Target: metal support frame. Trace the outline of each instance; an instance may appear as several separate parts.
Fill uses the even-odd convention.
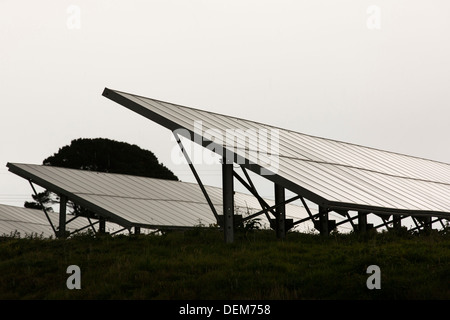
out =
[[[58,233],[49,216],[45,207],[40,200],[31,179],[28,180],[35,195],[37,200],[39,203],[49,223],[52,228],[52,229],[55,234],[55,236],[58,236]]]
[[[300,197],[301,196],[296,196],[294,197],[289,199],[275,205],[268,207],[246,217],[242,219],[242,221],[246,221],[263,214],[267,213],[268,211],[272,211],[276,209],[280,206],[282,206],[299,199]]]
[[[386,217],[381,216],[380,218],[382,219],[383,223],[382,223],[384,227],[385,225],[386,229],[389,229],[389,225],[390,221],[389,222],[389,217],[386,218]]]
[[[97,232],[97,231],[94,226],[94,225],[99,223],[100,221],[98,220],[97,222],[93,223],[92,222],[90,218],[91,217],[87,217],[89,223],[89,227],[90,225],[95,235]]]
[[[420,226],[419,225],[419,224],[416,218],[415,217],[411,217],[413,221],[416,226],[416,229],[420,229],[422,227]]]
[[[294,221],[294,225],[295,225],[305,222],[309,220],[311,220],[315,223],[313,224],[316,225],[316,223],[315,219],[319,218],[319,213],[318,213],[314,215],[313,215],[310,217],[304,218],[299,220],[295,222]]]
[[[432,228],[432,222],[433,224],[432,217],[430,216],[425,216],[427,217],[423,217],[423,221],[424,229],[427,230],[431,230]]]
[[[178,134],[174,131],[173,132],[174,136],[185,158],[188,163],[191,170],[204,196],[207,201],[210,208],[216,219],[219,225],[219,216],[207,192],[197,172],[184,147]]]
[[[123,227],[123,228],[116,231],[110,234],[112,235],[116,234],[125,230],[128,230],[131,235],[131,232],[129,228],[125,227]]]
[[[393,215],[393,228],[397,230],[401,228],[401,224],[402,216],[400,215]]]
[[[276,234],[277,238],[282,239],[286,238],[286,209],[284,204],[279,206],[278,206],[276,210],[276,224],[275,222]],[[281,185],[275,183],[274,186],[275,200],[275,204],[285,203],[285,191],[284,187],[280,186]]]
[[[367,231],[367,213],[362,211],[359,211],[358,214],[358,232],[363,233]]]
[[[319,218],[320,234],[323,236],[327,236],[329,233],[329,225],[328,227],[329,221],[329,217],[328,212],[329,214],[328,208],[324,207],[319,205]]]
[[[423,222],[418,219],[414,217],[412,217],[413,220],[416,226],[415,228],[410,229],[410,231],[421,230],[432,230],[432,224],[439,221],[443,227],[445,227],[442,221],[439,217],[434,220],[433,220],[431,216],[424,216],[423,218],[422,216]]]
[[[313,215],[304,199],[300,196],[301,201],[309,216],[309,217],[301,219],[293,223],[293,226],[310,220],[313,222],[315,229],[319,230],[320,234],[326,236],[335,228],[340,224],[342,224],[352,220],[357,217],[349,217],[347,211],[341,211],[341,214],[347,216],[348,220],[337,223],[336,224],[336,220],[329,220],[329,213],[331,209],[322,205],[319,205],[319,212]]]
[[[307,204],[304,199],[304,198],[299,196],[303,205],[307,212],[311,220],[315,219],[314,218],[314,217],[311,212]],[[295,222],[294,224],[296,224]]]
[[[276,217],[276,213],[274,209],[270,207],[260,195],[259,195],[250,178],[246,172],[244,168],[243,171],[246,175],[247,179],[250,182],[248,183],[233,170],[233,176],[248,190],[252,193],[252,195],[256,197],[262,208],[263,209],[267,209],[260,213],[265,213],[266,217],[270,222],[270,217],[268,214],[268,210],[272,213],[274,217]]]
[[[352,217],[351,218],[348,211],[345,211],[345,215],[352,226],[353,230],[355,230],[359,227],[353,222],[354,218],[353,220]],[[367,225],[367,220],[366,223]]]
[[[350,217],[347,213],[346,215],[344,215],[348,218],[346,219],[336,223],[336,227],[337,226],[350,222],[354,228],[358,226],[354,224],[353,221],[354,220],[358,219],[358,215],[357,215],[353,217]]]
[[[106,219],[103,217],[99,216],[99,228],[98,232],[103,234],[106,233]]]
[[[442,219],[443,218],[437,218],[437,219],[440,223],[443,228],[447,228],[446,227],[443,222]],[[448,219],[447,220],[448,222]]]
[[[289,203],[299,199],[301,196],[296,196],[290,199],[286,200],[285,197],[285,190],[282,186],[275,184],[275,205],[271,206],[259,195],[252,181],[245,168],[241,166],[242,170],[245,175],[248,182],[246,182],[236,171],[232,171],[234,176],[247,190],[251,192],[253,196],[257,199],[261,206],[262,210],[256,213],[250,215],[242,219],[242,221],[246,221],[262,214],[265,214],[272,227],[277,231],[277,238],[284,238],[288,230],[293,227],[293,223],[292,219],[286,219],[285,213],[286,213],[285,205]],[[271,212],[275,219],[272,219],[268,213]],[[280,219],[279,212],[283,212]]]
[[[384,219],[381,217],[380,217],[383,221],[382,223],[373,227],[375,229],[379,229],[377,228],[384,227],[389,228],[388,224],[392,223],[394,228],[397,227],[401,227],[401,220],[402,220],[408,217],[409,216],[401,215],[393,215],[393,219],[391,220]]]
[[[59,224],[58,237],[62,238],[66,238],[67,237],[66,230],[66,224],[67,204],[67,197],[64,195],[60,195],[60,200],[59,219]]]
[[[96,229],[95,231],[94,225],[99,223],[99,221],[92,223],[89,218],[88,221],[91,223],[83,227],[78,229],[71,232],[70,235],[74,234],[83,230],[90,227],[94,230],[94,234],[96,234]]]
[[[248,186],[243,180],[235,171],[235,176],[257,199],[260,204],[262,209],[265,209],[269,207],[267,203],[262,198],[258,193],[246,169],[243,165],[241,165],[241,169],[243,172],[248,182]],[[275,214],[273,210],[268,210],[264,212],[266,216],[266,217],[270,222],[270,217],[267,211],[271,211],[275,216]]]
[[[58,229],[56,229],[48,214],[47,210],[38,197],[38,194],[30,178],[29,183],[35,195],[37,200],[41,207],[54,233],[57,238],[65,238],[71,235],[81,231],[89,227],[93,229],[94,233],[97,233],[95,229],[94,225],[100,223],[99,232],[105,232],[105,222],[106,220],[101,216],[98,221],[93,224],[88,216],[87,218],[90,224],[86,226],[73,231],[74,232],[68,232],[66,229],[66,225],[78,217],[76,216],[67,221],[67,205],[68,199],[66,195],[61,194],[59,195],[60,199],[59,218]]]
[[[233,163],[232,161],[225,158],[224,156],[222,166],[222,180],[223,202],[223,218],[224,238],[226,243],[234,243],[234,198]]]

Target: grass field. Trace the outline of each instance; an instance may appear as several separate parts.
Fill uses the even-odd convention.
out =
[[[226,299],[309,299],[450,299],[450,237],[448,233],[415,234],[369,233],[365,235],[349,234],[331,234],[328,238],[311,234],[289,233],[284,241],[275,239],[274,232],[258,230],[246,234],[238,232],[234,244],[224,244],[222,232],[199,228],[193,231],[169,233],[161,236],[154,235],[93,237],[88,235],[76,236],[67,240],[8,237],[0,237],[0,299]],[[66,283],[70,275],[66,268],[71,265],[78,265],[81,271],[81,289],[68,290]],[[365,282],[372,275],[366,271],[369,265],[379,265],[381,288],[369,290]]]

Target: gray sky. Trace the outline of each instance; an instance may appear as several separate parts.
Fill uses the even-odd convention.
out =
[[[174,145],[170,131],[101,96],[105,87],[262,122],[305,133],[450,163],[450,89],[450,2],[443,0],[417,1],[409,0],[387,1],[378,0],[244,1],[193,1],[189,0],[133,1],[61,1],[34,1],[0,0],[0,203],[22,206],[32,192],[26,181],[7,171],[6,162],[40,163],[73,139],[103,137],[136,144],[151,151],[183,181],[194,181],[188,167],[171,163],[171,153]],[[220,185],[220,168],[202,165],[200,173],[207,184]]]

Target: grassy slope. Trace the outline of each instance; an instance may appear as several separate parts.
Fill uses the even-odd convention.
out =
[[[66,240],[0,238],[0,299],[450,299],[450,239],[449,235],[401,236],[388,233],[367,235],[363,237],[355,235],[332,235],[328,238],[308,234],[290,233],[285,241],[276,241],[273,232],[258,231],[247,235],[238,234],[234,244],[224,245],[222,234],[216,231],[199,230],[158,236],[127,237],[123,236],[94,238],[81,236]],[[70,290],[66,288],[67,267],[74,264],[81,268],[81,290]],[[370,290],[366,288],[367,267],[374,264],[381,268],[381,290]]]

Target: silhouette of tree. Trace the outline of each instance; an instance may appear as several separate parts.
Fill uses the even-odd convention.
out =
[[[173,180],[180,180],[169,169],[159,162],[156,156],[150,151],[142,149],[140,147],[123,142],[101,138],[89,139],[82,138],[71,141],[71,144],[60,148],[58,152],[43,161],[43,165],[92,171],[133,175],[154,178]],[[38,196],[32,195],[34,202],[25,202],[24,206],[28,208],[42,209],[43,205],[47,210],[52,211],[51,206],[59,202],[58,196],[46,190],[38,194]],[[73,214],[91,217],[95,217],[95,215],[87,210],[68,201],[68,208],[72,208]]]

